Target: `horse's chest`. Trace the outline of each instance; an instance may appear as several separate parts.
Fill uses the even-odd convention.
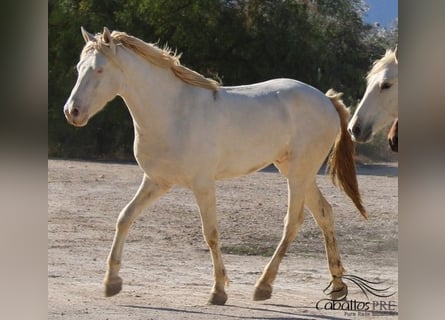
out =
[[[186,173],[181,162],[180,156],[178,156],[177,151],[168,146],[168,144],[162,143],[150,143],[142,141],[139,139],[135,139],[134,151],[135,157],[139,165],[144,172],[146,174],[152,179],[162,180],[165,182],[173,184],[183,184]]]

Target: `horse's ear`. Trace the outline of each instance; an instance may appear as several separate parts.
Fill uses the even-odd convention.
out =
[[[116,49],[115,44],[112,38],[110,31],[107,27],[104,27],[103,35],[102,35],[104,42],[110,46],[110,48],[114,54],[116,51]]]
[[[396,63],[398,63],[398,45],[396,45],[394,52]]]
[[[95,39],[94,35],[85,30],[85,29],[82,25],[81,28],[81,32],[84,39],[86,43],[90,41],[95,41]]]

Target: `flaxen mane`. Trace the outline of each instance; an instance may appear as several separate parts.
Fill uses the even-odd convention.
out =
[[[389,64],[393,63],[397,63],[396,54],[395,56],[395,51],[388,49],[385,54],[381,59],[377,60],[374,62],[372,67],[367,76],[367,80],[369,83],[370,78],[385,68]]]
[[[186,83],[195,86],[215,91],[217,91],[220,85],[217,81],[207,78],[200,74],[182,65],[181,64],[179,59],[181,55],[174,52],[167,47],[162,49],[155,45],[150,43],[147,43],[133,36],[131,36],[124,32],[114,31],[110,34],[113,41],[114,40],[115,45],[122,45],[138,54],[151,63],[159,67],[167,69],[171,69],[174,74],[180,79]],[[96,36],[96,42],[92,46],[105,54],[109,46],[103,39],[101,33]],[[84,52],[90,48],[84,48]]]

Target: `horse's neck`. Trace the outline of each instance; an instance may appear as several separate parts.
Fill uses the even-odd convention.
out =
[[[123,49],[119,56],[125,76],[124,84],[119,94],[124,100],[132,116],[136,130],[142,131],[145,133],[160,134],[160,131],[169,126],[167,122],[172,121],[173,106],[176,98],[183,85],[173,74],[170,70],[154,66],[136,54]]]

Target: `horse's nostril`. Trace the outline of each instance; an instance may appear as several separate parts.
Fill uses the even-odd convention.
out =
[[[78,108],[76,107],[74,107],[71,111],[71,115],[75,117],[76,117],[78,116],[80,112]]]
[[[356,125],[352,128],[352,134],[355,136],[359,136],[361,132],[360,126]]]

